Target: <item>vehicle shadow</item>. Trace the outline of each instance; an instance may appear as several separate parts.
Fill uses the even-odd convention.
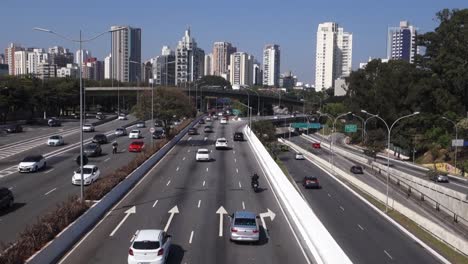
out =
[[[17,203],[15,202],[12,207],[0,210],[0,217],[1,217],[17,210],[26,205],[26,203]]]
[[[170,249],[169,256],[168,255],[167,263],[174,264],[178,264],[182,263],[183,258],[185,254],[186,249],[185,251],[180,245],[174,244],[172,244]]]

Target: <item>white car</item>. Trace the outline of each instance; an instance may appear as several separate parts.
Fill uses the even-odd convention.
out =
[[[41,155],[31,155],[33,156],[28,156],[23,159],[19,164],[18,167],[18,171],[21,172],[36,172],[42,169],[46,168],[46,163],[45,158]]]
[[[124,114],[119,114],[118,119],[119,120],[127,120],[127,116]]]
[[[228,146],[226,138],[218,138],[215,143],[215,148],[218,149],[227,149],[228,147]]]
[[[167,234],[164,230],[150,229],[143,229],[141,230],[137,230],[133,237],[133,241],[129,249],[128,258],[128,263],[131,264],[162,264],[166,263],[168,257],[170,252],[171,242],[171,236]]]
[[[133,129],[135,130],[132,130],[129,134],[129,138],[132,139],[139,139],[141,136],[141,131],[139,130]]]
[[[56,135],[49,137],[49,138],[47,142],[47,145],[50,146],[59,146],[64,144],[64,140],[62,136],[58,135]]]
[[[304,160],[305,159],[302,153],[296,153],[295,155],[295,159],[298,160]]]
[[[196,154],[196,161],[210,161],[210,154],[209,156],[210,151],[207,149],[198,149],[198,150]]]
[[[211,122],[212,121],[211,117],[206,117],[205,121],[207,122]]]
[[[88,185],[94,182],[98,179],[100,175],[100,171],[98,167],[95,165],[87,165],[83,166],[83,185]],[[81,172],[79,167],[74,173],[73,177],[72,178],[72,184],[75,185],[81,185]]]
[[[227,124],[227,118],[223,117],[222,119],[221,117],[220,124]]]
[[[91,124],[84,124],[82,130],[83,128],[83,132],[93,132],[95,131],[95,127]]]

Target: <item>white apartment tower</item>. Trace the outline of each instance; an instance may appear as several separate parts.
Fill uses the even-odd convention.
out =
[[[254,57],[244,52],[236,52],[230,55],[230,60],[231,64],[230,65],[230,81],[231,85],[249,86],[253,86],[253,67]]]
[[[415,56],[417,53],[417,46],[416,42],[417,32],[417,28],[412,25],[410,25],[408,21],[401,21],[399,27],[392,27],[388,28],[387,51],[387,58],[395,60],[404,60],[410,63],[414,63]]]
[[[13,64],[15,68],[14,69],[14,75],[24,75],[28,74],[27,60],[28,58],[28,51],[15,51],[13,56],[14,60]]]
[[[141,29],[128,26],[111,26],[112,36],[112,52],[111,54],[112,60],[111,74],[113,78],[122,82],[142,82],[141,75],[142,75],[141,66]]]
[[[82,50],[77,50],[75,54],[75,62],[78,66],[80,64],[80,60],[81,58],[81,63],[84,65],[88,59],[92,57],[91,52],[88,50],[84,50],[84,49]]]
[[[273,44],[269,44],[265,46],[263,53],[263,85],[277,87],[279,86],[280,68],[280,54],[279,45]]]
[[[238,50],[234,47],[233,47],[231,43],[227,42],[215,42],[213,46],[213,74],[217,76],[226,76],[229,70],[228,71],[228,67],[230,64],[230,55]]]
[[[315,82],[315,89],[319,91],[323,89],[326,89],[334,87],[334,81],[339,78],[349,76],[352,66],[352,33],[344,32],[343,28],[340,28],[337,23],[331,22],[327,22],[319,24],[317,32],[316,59]]]
[[[213,75],[213,54],[211,53],[205,55],[204,68],[204,75]]]
[[[112,56],[110,53],[109,55],[105,57],[104,62],[104,79],[110,79],[111,77],[111,70],[112,60]]]
[[[48,64],[49,62],[49,54],[42,49],[33,49],[33,51],[27,53],[27,71],[29,74],[38,75],[40,66],[44,64]]]
[[[186,30],[182,40],[178,42],[176,53],[176,75],[175,84],[178,85],[184,83],[191,82],[195,81],[199,79],[203,76],[204,60],[205,55],[203,50],[197,47],[197,44],[194,38],[191,37],[191,33],[190,28]]]
[[[8,69],[9,75],[15,75],[15,69],[16,71],[15,62],[15,52],[18,51],[22,51],[24,50],[19,44],[11,43],[10,44],[5,50],[5,63],[8,64]]]

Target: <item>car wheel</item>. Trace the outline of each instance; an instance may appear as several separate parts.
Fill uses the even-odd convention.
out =
[[[38,171],[38,167],[36,165],[34,168],[34,172],[37,172]]]

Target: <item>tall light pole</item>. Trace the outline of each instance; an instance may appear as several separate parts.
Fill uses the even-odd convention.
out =
[[[333,124],[333,128],[331,136],[331,144],[332,160],[332,169],[334,165],[334,155],[333,146],[334,140],[333,133],[335,133],[335,125],[337,120],[341,117],[351,114],[351,112],[346,112],[348,113],[343,113],[337,116],[334,120]]]
[[[365,125],[365,121],[364,118],[361,117],[357,115],[353,114],[351,114],[355,117],[361,120],[362,122],[362,132],[361,130],[362,134],[361,132],[362,136],[362,142],[364,142]]]
[[[457,142],[458,140],[458,132],[457,123],[450,119],[446,117],[442,117],[442,119],[443,119],[450,122],[454,125],[455,129],[456,139]],[[455,173],[457,173],[457,158],[458,144],[455,144],[455,154],[454,161],[455,169]],[[464,176],[463,174],[462,176]]]
[[[83,97],[82,70],[82,60],[80,57],[79,64],[79,73],[80,95],[80,172],[81,176],[80,191],[80,198],[81,202],[84,202],[84,191],[83,160],[83,115],[84,111],[83,106]],[[58,37],[74,43],[79,43],[79,47],[80,53],[83,53],[82,43],[91,41],[107,33],[118,31],[124,28],[118,28],[111,30],[105,31],[91,38],[82,40],[82,33],[80,29],[79,34],[79,39],[71,39],[53,31],[49,29],[40,28],[36,27],[32,29],[39,31],[52,34]]]
[[[390,127],[388,125],[384,119],[379,116],[375,114],[370,113],[365,110],[361,110],[361,112],[377,118],[381,120],[385,125],[388,131],[387,140],[387,167],[386,188],[386,197],[385,212],[388,212],[388,208],[389,190],[389,166],[390,162],[389,158],[390,150],[390,145],[391,131],[395,124],[402,119],[417,115],[421,112],[415,112],[411,114],[400,117],[394,121]]]
[[[251,123],[252,107],[249,106],[241,102],[239,102],[240,104],[246,107],[247,107],[249,116],[249,125],[251,131],[252,129]]]
[[[258,101],[257,104],[258,104],[257,111],[257,115],[260,116],[260,97],[258,92],[253,89],[249,88],[245,88],[248,90],[254,92],[257,96]]]

